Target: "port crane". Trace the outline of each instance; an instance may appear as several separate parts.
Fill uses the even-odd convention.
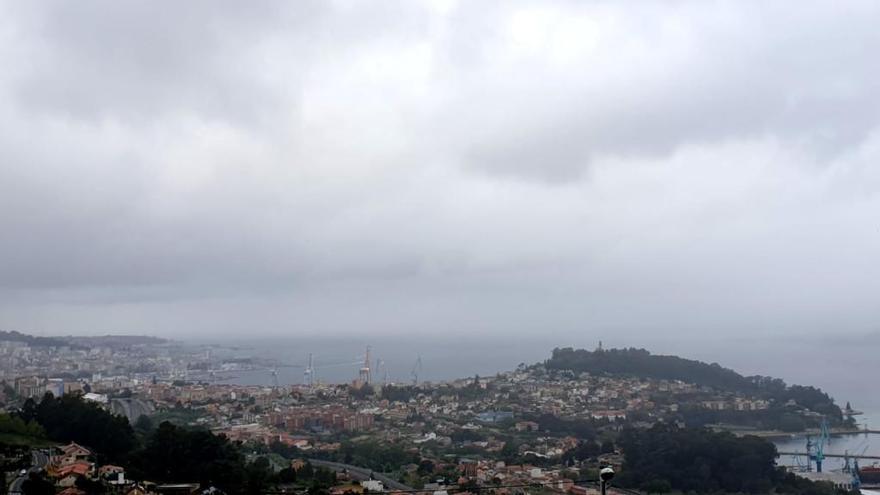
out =
[[[858,461],[860,457],[864,456],[867,450],[871,446],[865,445],[860,454],[850,455],[848,450],[845,451],[844,456],[844,465],[842,469],[843,472],[847,472],[858,471]]]
[[[845,451],[844,456],[844,465],[841,472],[850,474],[851,478],[851,483],[854,490],[858,491],[861,485],[861,480],[859,474],[858,456],[850,457],[849,451]],[[866,446],[862,453],[863,456],[867,448]]]
[[[817,472],[821,473],[823,464],[825,457],[825,448],[829,440],[829,432],[827,422],[823,417],[820,426],[820,432],[816,441],[814,442],[811,435],[807,435],[806,440],[806,451],[808,455],[808,471],[811,471],[811,463],[815,462]]]
[[[277,367],[273,367],[270,372],[271,380],[271,385],[273,389],[277,389],[279,388],[279,384],[278,373]]]
[[[418,385],[419,375],[422,369],[422,359],[420,355],[419,355],[417,360],[411,372],[411,375],[413,379],[413,385],[416,386]]]
[[[389,385],[389,376],[387,367],[384,359],[377,358],[376,363],[376,371],[382,373],[383,386]]]
[[[304,383],[308,388],[312,388],[314,383],[314,377],[313,354],[309,352],[308,359],[308,365],[304,372]]]

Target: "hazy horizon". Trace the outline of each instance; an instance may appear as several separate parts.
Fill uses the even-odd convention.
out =
[[[150,2],[21,2],[0,4],[0,176],[0,328],[38,335],[144,334],[178,338],[318,337],[331,335],[359,339],[441,335],[450,342],[470,336],[519,339],[539,334],[551,344],[606,333],[628,341],[800,340],[817,344],[847,337],[868,343],[880,333],[880,66],[874,61],[880,45],[880,4],[865,1],[777,3],[757,2],[464,2],[436,0],[421,2],[186,2],[160,9]]]

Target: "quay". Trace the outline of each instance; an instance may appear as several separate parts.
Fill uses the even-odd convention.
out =
[[[880,456],[868,455],[852,455],[838,454],[824,453],[824,458],[846,458],[859,459],[880,460]],[[804,452],[788,452],[780,451],[777,456],[808,456],[808,453]]]
[[[755,430],[731,428],[727,427],[723,428],[716,427],[717,430],[728,431],[739,436],[751,435],[769,439],[776,438],[785,438],[805,436],[809,435],[814,436],[821,434],[819,430],[813,429],[800,432],[787,432],[771,430]],[[852,435],[865,434],[880,434],[880,430],[874,429],[832,429],[828,432],[830,436]]]

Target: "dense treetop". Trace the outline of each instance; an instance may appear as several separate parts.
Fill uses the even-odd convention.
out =
[[[67,395],[57,398],[48,393],[38,404],[32,398],[26,401],[19,414],[26,423],[36,421],[45,430],[47,438],[60,442],[76,442],[98,452],[111,460],[118,460],[128,455],[137,445],[133,430],[126,417],[113,414],[105,410],[95,403],[87,401],[76,395]]]
[[[777,467],[775,461],[777,452],[775,446],[764,439],[752,436],[738,437],[726,432],[720,433],[698,428],[679,428],[673,424],[659,423],[651,428],[642,430],[631,428],[623,431],[617,444],[623,451],[625,459],[621,474],[617,480],[621,485],[656,492],[664,492],[666,487],[684,492],[711,493],[755,493],[831,494],[836,492],[830,484],[815,483],[800,478]]]
[[[583,349],[557,348],[545,363],[546,369],[566,370],[601,375],[628,375],[646,378],[678,380],[723,391],[738,392],[774,400],[780,403],[792,401],[801,406],[825,415],[834,422],[842,421],[842,411],[827,394],[815,387],[794,385],[788,386],[780,379],[762,376],[747,377],[716,363],[708,364],[700,361],[665,355],[655,355],[643,349],[632,348],[589,351]]]
[[[164,421],[148,439],[144,448],[134,454],[132,460],[132,471],[140,478],[160,482],[179,482],[183,480],[198,482],[206,487],[214,486],[233,492],[242,487],[246,476],[244,459],[238,446],[228,440],[225,436],[213,434],[205,430],[188,430]]]

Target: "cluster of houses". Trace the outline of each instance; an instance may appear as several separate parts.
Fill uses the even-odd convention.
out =
[[[112,465],[95,465],[93,451],[74,442],[54,449],[46,468],[46,477],[55,484],[58,495],[87,495],[89,491],[87,483],[101,483],[103,492],[115,495],[142,495],[193,494],[211,492],[195,483],[157,484],[146,482],[136,482],[126,478],[124,467]],[[479,485],[492,486],[496,495],[514,495],[523,492],[514,487],[541,485],[546,491],[562,494],[583,495],[598,495],[595,487],[576,483],[571,474],[559,469],[545,469],[527,464],[519,465],[507,465],[499,461],[460,459],[452,468],[461,474],[457,479],[427,483],[416,495],[447,495],[449,490],[455,487],[444,484],[448,481],[455,485],[464,486],[475,483]],[[383,492],[398,493],[374,478],[355,482],[343,471],[337,475],[337,484],[329,490],[331,495],[346,495]],[[302,459],[295,459],[290,462],[291,469],[300,470],[305,464]],[[608,464],[619,464],[620,459],[612,455],[602,461]],[[451,467],[438,464],[438,468]]]
[[[54,447],[45,468],[45,476],[56,486],[56,495],[87,495],[94,492],[94,486],[101,485],[100,492],[112,495],[187,495],[202,494],[206,491],[197,483],[160,484],[148,482],[137,482],[127,478],[123,467],[107,464],[98,466],[94,461],[94,453],[86,447],[73,442],[62,446]]]
[[[75,443],[71,443],[66,445],[54,448],[55,453],[49,457],[49,461],[45,468],[47,477],[53,482],[58,489],[59,495],[84,495],[88,492],[82,488],[84,482],[98,482],[108,487],[112,493],[127,493],[133,484],[125,479],[124,468],[113,465],[104,465],[97,467],[93,460],[93,452],[84,446]]]

